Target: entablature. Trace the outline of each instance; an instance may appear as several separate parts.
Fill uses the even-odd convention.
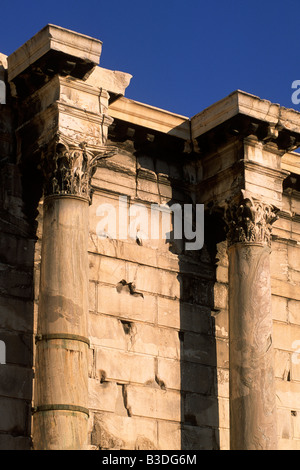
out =
[[[174,136],[187,141],[190,141],[190,123],[189,118],[161,109],[142,103],[123,97],[122,97],[109,106],[109,112],[112,117],[129,123],[147,128],[151,130]]]

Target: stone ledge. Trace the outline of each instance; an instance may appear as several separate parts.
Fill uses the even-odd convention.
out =
[[[129,86],[132,75],[130,74],[119,71],[114,71],[103,68],[97,66],[88,78],[86,83],[93,86],[104,89],[111,93],[118,95],[124,95],[126,88]]]
[[[132,100],[123,97],[112,104],[109,108],[109,113],[111,117],[125,121],[137,125],[178,137],[182,139],[189,140],[190,138],[190,123],[188,118],[183,116],[178,115],[165,110]]]
[[[225,98],[215,103],[198,114],[191,119],[192,131],[192,137],[194,139],[220,125],[239,114],[264,122],[268,123],[273,126],[278,126],[278,128],[299,134],[300,130],[300,113],[292,109],[282,107],[278,104],[275,104],[240,90],[236,90]]]
[[[300,154],[296,152],[292,152],[285,154],[282,158],[282,166],[283,170],[285,170],[295,174],[300,174]]]
[[[49,24],[8,57],[8,80],[12,81],[29,67],[51,51],[62,54],[66,56],[71,56],[77,63],[84,62],[86,66],[78,78],[84,78],[87,72],[94,68],[99,62],[102,49],[102,42],[96,39],[53,25]]]

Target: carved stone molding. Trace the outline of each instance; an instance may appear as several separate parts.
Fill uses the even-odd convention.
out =
[[[225,211],[225,221],[228,227],[227,238],[229,247],[237,243],[252,243],[271,246],[272,225],[278,218],[277,214],[278,209],[274,206],[252,198],[253,197],[242,195],[244,196],[237,201],[229,202]]]
[[[66,137],[58,134],[54,142],[45,149],[42,153],[42,160],[41,164],[44,177],[44,196],[61,195],[73,195],[85,198],[91,203],[91,180],[96,170],[97,163],[100,159],[112,157],[117,151],[116,147],[110,146],[104,146],[90,147],[85,142],[77,143]]]

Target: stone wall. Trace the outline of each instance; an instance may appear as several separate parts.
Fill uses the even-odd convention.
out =
[[[6,350],[6,365],[0,365],[0,449],[31,449],[31,413],[32,399],[33,359],[33,280],[35,241],[31,228],[23,213],[22,189],[20,172],[16,165],[10,162],[6,152],[7,146],[7,139],[1,149],[0,162],[1,173],[0,178],[0,319],[0,340],[5,342]],[[7,115],[7,109],[3,109],[4,105],[0,105],[0,121],[2,125],[4,115],[6,129],[8,124]],[[0,147],[3,142],[0,136]]]
[[[170,449],[229,448],[228,292],[228,262],[226,241],[218,243],[214,262],[206,246],[201,250],[198,260],[185,255],[179,250],[176,255],[168,244],[146,241],[141,245],[134,240],[119,241],[99,238],[96,233],[97,222],[96,209],[103,202],[117,205],[119,194],[127,195],[132,203],[136,201],[162,202],[158,183],[141,178],[150,167],[155,179],[159,179],[156,160],[150,157],[134,158],[134,152],[120,150],[120,154],[98,169],[94,179],[95,190],[90,221],[90,330],[92,349],[90,358],[91,444],[97,448],[142,448],[142,441],[146,448]],[[272,292],[274,336],[279,448],[284,449],[299,448],[299,403],[297,384],[298,379],[299,321],[297,317],[299,309],[299,247],[299,222],[297,218],[299,203],[296,192],[286,191],[284,198],[284,206],[274,227],[271,260]],[[135,285],[136,293],[131,292],[127,285],[120,287],[122,280]],[[203,292],[209,283],[208,297],[203,299]],[[170,183],[169,196],[172,201],[173,188]],[[174,172],[168,166],[168,173]]]
[[[123,97],[130,75],[98,68],[102,42],[49,24],[40,33],[8,58],[0,54],[0,83],[6,82],[6,97],[0,96],[0,363],[5,346],[5,363],[0,364],[0,449],[81,448],[87,444],[89,449],[157,449],[164,450],[263,449],[276,447],[273,383],[273,346],[275,362],[278,449],[300,449],[300,308],[300,209],[299,154],[290,151],[300,146],[300,114],[238,91],[189,119]],[[170,228],[170,238],[153,239],[138,226],[133,229],[130,236],[115,236],[113,226],[99,228],[100,208],[109,205],[119,219],[120,196],[127,210],[141,204],[151,224],[151,205],[205,204],[204,245],[200,250],[186,250],[186,239],[176,240],[174,226]],[[266,264],[260,270],[253,256],[263,248]],[[43,234],[43,220],[49,229]]]
[[[186,199],[184,183],[190,183],[192,176],[175,162],[162,161],[145,154],[137,156],[129,139],[125,144],[119,144],[119,153],[98,168],[93,180],[94,192],[92,205],[90,209],[90,242],[89,249],[90,271],[90,300],[89,331],[91,342],[89,380],[91,445],[98,449],[217,449],[220,441],[225,446],[228,423],[227,405],[228,391],[224,390],[218,391],[218,375],[222,388],[227,376],[227,346],[224,341],[225,329],[220,325],[217,342],[215,336],[215,323],[210,311],[214,308],[214,287],[215,269],[206,247],[192,256],[184,253],[180,247],[162,240],[116,240],[98,237],[96,231],[100,218],[96,215],[99,204],[111,204],[117,208],[119,195],[127,195],[129,205],[138,201],[151,207],[149,203],[182,202]],[[226,309],[223,279],[215,286],[218,308]],[[219,273],[226,262],[220,260]],[[219,426],[225,429],[220,434]],[[170,174],[175,177],[170,182]]]
[[[159,179],[156,159],[146,157],[135,160],[134,152],[120,149],[120,153],[97,170],[93,183],[95,189],[93,203],[90,209],[90,310],[89,323],[92,346],[90,354],[90,405],[92,413],[90,421],[91,445],[103,449],[117,448],[196,449],[229,449],[228,290],[228,261],[226,240],[217,244],[214,264],[212,255],[205,245],[197,257],[184,254],[178,249],[176,255],[168,243],[145,240],[140,244],[135,240],[100,239],[95,232],[100,218],[95,214],[99,204],[107,203],[117,206],[119,195],[127,195],[130,202],[164,202],[169,198],[161,198],[158,181],[150,182],[141,177],[146,171],[142,165],[146,160],[154,178]],[[271,262],[276,384],[278,415],[279,448],[299,448],[299,403],[297,384],[299,380],[297,351],[300,345],[299,326],[299,247],[299,223],[297,217],[299,202],[296,195],[286,192],[284,199],[284,207],[274,227]],[[173,201],[171,183],[168,196]],[[134,286],[134,292],[128,286],[131,282]]]
[[[119,145],[119,153],[99,166],[93,180],[94,193],[90,213],[89,258],[90,262],[89,333],[91,342],[89,368],[90,444],[92,449],[229,449],[228,290],[228,269],[227,246],[225,241],[217,244],[215,258],[206,245],[197,256],[191,256],[163,240],[113,240],[109,238],[99,238],[96,232],[99,219],[96,212],[99,204],[108,203],[117,206],[119,195],[128,196],[128,204],[186,200],[183,181],[194,181],[192,169],[183,168],[184,177],[176,165],[165,162],[164,175],[178,175],[177,181],[165,178],[163,187],[160,170],[164,162],[149,156],[136,155],[131,142]],[[38,310],[39,257],[42,234],[42,200],[39,207],[37,244],[22,210],[23,206],[20,175],[15,165],[7,164],[2,166],[1,235],[1,337],[7,345],[7,366],[1,368],[1,415],[0,448],[30,449],[32,384],[34,343],[33,336]],[[276,386],[277,397],[279,449],[299,449],[299,370],[298,352],[300,344],[299,303],[299,258],[300,224],[298,220],[299,200],[295,191],[287,190],[284,197],[284,206],[274,227],[271,260]],[[175,185],[177,199],[173,198]]]
[[[34,315],[34,270],[35,258],[39,254],[36,250],[36,222],[28,216],[26,205],[24,199],[24,188],[21,168],[17,163],[14,129],[15,116],[8,89],[8,98],[0,100],[0,147],[0,297],[0,339],[5,345],[5,364],[0,364],[0,449],[27,450],[31,449],[31,412],[33,393]],[[0,53],[0,79],[6,80],[7,57]],[[31,208],[28,212],[34,212],[35,208]]]
[[[279,445],[280,449],[300,449],[300,403],[299,399],[300,385],[300,364],[299,360],[300,330],[300,227],[299,215],[300,209],[299,193],[289,190],[285,192],[283,209],[280,220],[274,225],[274,238],[272,246],[271,263],[272,289],[272,302],[274,325],[275,367],[278,416],[278,425]]]

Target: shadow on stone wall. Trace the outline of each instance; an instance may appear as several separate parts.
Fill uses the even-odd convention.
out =
[[[214,287],[216,279],[216,260],[218,237],[222,237],[221,233],[216,232],[216,221],[211,216],[206,216],[205,225],[205,241],[202,250],[190,251],[185,250],[185,240],[174,240],[174,232],[168,234],[170,251],[178,256],[179,264],[178,279],[180,283],[180,329],[179,333],[180,345],[181,407],[181,450],[218,450],[220,446],[219,429],[219,415],[217,365],[217,351],[215,330],[214,305]],[[153,137],[153,143],[141,146],[136,154],[138,162],[142,165],[143,171],[149,171],[156,175],[158,187],[165,185],[171,185],[172,195],[167,204],[170,208],[174,204],[194,204],[196,191],[197,171],[192,157],[185,153],[183,140],[172,137],[165,137],[160,142],[157,136]]]
[[[215,261],[216,247],[210,223],[206,219],[205,241],[202,250],[190,251],[185,250],[185,240],[179,241],[173,240],[170,250],[178,255],[179,263],[179,272],[178,277],[180,284],[180,329],[179,333],[180,345],[181,405],[181,450],[219,450],[219,415],[217,369],[217,350],[215,332],[215,320],[213,315],[214,305]],[[186,203],[193,203],[187,198]],[[168,204],[175,203],[175,199]]]
[[[34,316],[33,285],[35,241],[35,224],[30,222],[24,214],[23,193],[20,173],[17,166],[2,159],[0,163],[0,229],[1,233],[0,242],[0,340],[4,342],[6,351],[5,363],[0,364],[0,450],[31,450],[31,415],[33,371],[33,348]]]

